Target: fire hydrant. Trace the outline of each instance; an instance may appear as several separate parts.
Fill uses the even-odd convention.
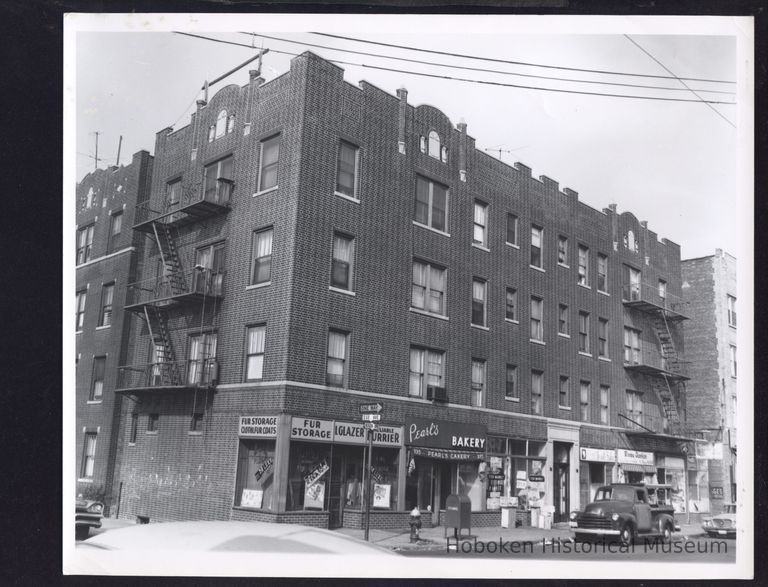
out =
[[[409,522],[410,528],[410,542],[414,543],[418,542],[419,538],[419,531],[422,526],[421,515],[417,506],[410,513],[410,518]]]

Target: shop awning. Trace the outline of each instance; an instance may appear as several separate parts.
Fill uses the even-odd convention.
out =
[[[412,456],[442,460],[459,461],[479,461],[483,460],[485,456],[483,452],[465,451],[448,449],[425,447],[411,447],[410,450]]]
[[[646,474],[654,474],[657,472],[655,467],[650,465],[632,464],[627,464],[623,463],[619,465],[624,471],[645,473]]]

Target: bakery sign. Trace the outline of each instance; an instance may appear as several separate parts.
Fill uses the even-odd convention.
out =
[[[404,434],[405,444],[410,446],[478,452],[484,452],[486,447],[486,427],[479,425],[469,424],[419,418],[406,419]]]

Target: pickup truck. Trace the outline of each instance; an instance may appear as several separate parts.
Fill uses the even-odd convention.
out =
[[[589,503],[582,512],[571,512],[569,524],[576,541],[585,540],[589,538],[617,538],[622,544],[629,545],[639,537],[658,538],[665,542],[671,542],[672,534],[680,527],[675,523],[674,510],[670,501],[672,490],[671,486],[636,484],[612,484],[598,488],[593,502]]]

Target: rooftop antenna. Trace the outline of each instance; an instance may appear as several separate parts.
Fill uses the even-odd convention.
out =
[[[526,144],[525,146],[519,147],[515,149],[507,150],[509,149],[493,148],[485,148],[484,150],[487,152],[498,153],[498,159],[502,161],[502,153],[510,154],[524,148],[528,146]]]
[[[117,153],[116,162],[116,166],[120,167],[119,166],[121,147],[123,138],[120,134]]]
[[[90,157],[94,159],[94,169],[95,171],[98,167],[98,163],[100,160],[98,157],[98,139],[100,132],[96,131],[89,134],[95,134],[95,155],[94,155]]]

